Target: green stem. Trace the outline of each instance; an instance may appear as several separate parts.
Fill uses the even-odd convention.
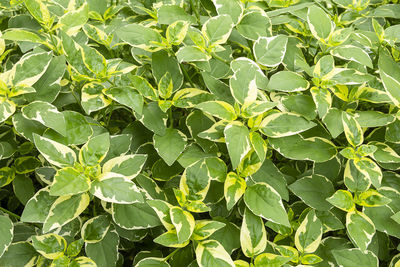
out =
[[[180,248],[179,248],[175,250],[171,253],[165,257],[163,261],[165,261],[165,262],[172,257],[174,257],[172,256],[180,250]]]
[[[172,107],[170,107],[169,110],[169,118],[170,122],[169,120],[170,125],[169,123],[169,128],[173,128],[173,118]]]
[[[195,88],[195,86],[187,72],[185,68],[181,65],[180,66],[182,71],[185,77],[189,82],[192,87]]]
[[[230,63],[230,62],[217,55],[216,53],[212,53],[212,57],[222,62],[224,62],[224,63],[229,65]]]
[[[1,207],[0,206],[0,211],[2,211],[18,219],[22,218],[20,216],[16,214]]]
[[[114,106],[114,101],[111,103],[109,115],[107,121],[107,125],[106,123],[107,127],[108,127],[111,120],[112,110],[113,112]]]
[[[199,24],[201,24],[200,21],[199,9],[198,5],[195,6],[193,2],[193,0],[190,0],[190,4],[192,12],[194,12],[194,13],[196,17],[198,25]],[[198,3],[197,0],[196,3]]]

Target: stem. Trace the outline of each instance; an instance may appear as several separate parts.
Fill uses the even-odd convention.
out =
[[[192,87],[195,88],[195,86],[187,72],[185,68],[181,65],[180,66],[182,71],[185,77],[189,82]]]
[[[230,63],[230,62],[222,58],[215,53],[212,53],[212,57],[222,62],[224,62],[224,63],[229,65]]]
[[[182,248],[179,248],[175,250],[171,253],[165,257],[163,261],[166,261],[172,257],[175,253],[181,249]]]
[[[173,128],[173,118],[172,107],[170,107],[169,110],[169,117],[170,123],[169,128]]]
[[[16,214],[1,207],[0,206],[0,211],[2,211],[18,219],[22,218],[20,216]]]
[[[190,3],[191,9],[195,14],[197,21],[198,24],[200,24],[200,16],[198,10],[199,12],[198,5],[194,6],[193,0],[190,0]],[[198,3],[197,0],[196,3]]]

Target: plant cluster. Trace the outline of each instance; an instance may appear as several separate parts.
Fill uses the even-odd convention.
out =
[[[38,266],[67,267],[87,266],[182,267],[217,267],[332,266],[355,267],[400,266],[400,66],[400,3],[385,0],[112,0],[0,0],[0,267]]]

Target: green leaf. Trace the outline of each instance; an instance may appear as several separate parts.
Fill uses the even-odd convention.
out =
[[[250,210],[246,208],[244,212],[240,235],[241,247],[243,252],[245,256],[251,258],[259,254],[264,251],[267,245],[267,236],[266,232],[262,218],[259,217],[253,214]]]
[[[229,254],[225,250],[219,242],[214,240],[209,240],[205,241],[199,242],[195,250],[197,263],[198,263],[199,267],[233,267],[235,266]]]
[[[36,250],[38,252],[46,258],[49,259],[56,259],[61,256],[62,256],[67,247],[67,243],[65,239],[61,236],[55,234],[49,233],[51,234],[47,234],[39,236],[32,236],[32,244],[33,246]]]
[[[350,267],[358,265],[362,266],[371,267],[377,267],[378,265],[378,259],[374,254],[373,252],[369,251],[364,252],[361,250],[357,248],[352,248],[354,249],[349,249],[333,250],[332,253],[337,263],[338,264],[344,267]]]
[[[314,5],[308,8],[307,16],[307,19],[308,25],[313,36],[317,39],[321,41],[326,41],[331,35],[334,29],[334,24],[329,16],[319,7],[315,5]]]
[[[272,28],[271,20],[267,15],[262,9],[255,9],[248,12],[242,17],[240,21],[236,26],[236,28],[241,35],[247,39],[255,41],[260,37],[265,36],[271,36]]]
[[[192,24],[196,23],[196,19],[194,16],[187,14],[183,8],[179,6],[175,5],[164,5],[159,8],[157,13],[158,23],[162,24],[166,24],[169,25],[177,21],[184,21],[189,23]]]
[[[86,192],[90,189],[90,178],[83,173],[77,170],[72,167],[65,167],[65,168],[58,170],[55,176],[50,188],[50,195],[54,196],[73,195]]]
[[[282,266],[286,263],[290,261],[290,258],[285,256],[278,255],[270,253],[263,253],[259,255],[255,258],[254,265],[255,267],[270,266]]]
[[[379,51],[379,58],[378,62],[379,70],[380,77],[384,86],[384,87],[390,98],[395,105],[400,105],[400,74],[399,76],[400,67],[393,59],[390,55],[384,48]]]
[[[184,247],[188,245],[190,241],[188,240],[182,243],[178,241],[178,238],[176,230],[170,230],[162,234],[153,240],[156,243],[166,247],[179,248],[180,248]]]
[[[170,265],[163,259],[161,258],[149,257],[141,260],[134,266],[137,267],[170,267]]]
[[[195,221],[192,215],[188,212],[183,210],[179,207],[174,207],[170,208],[170,216],[172,224],[174,225],[177,232],[178,242],[181,243],[186,242],[191,236],[195,227]]]
[[[36,262],[36,261],[40,254],[36,252],[36,251],[33,247],[29,242],[18,242],[10,245],[7,250],[0,259],[0,265],[3,266],[33,266],[33,263]]]
[[[95,262],[97,267],[102,267],[115,266],[118,258],[118,253],[119,237],[117,233],[113,230],[110,229],[101,241],[94,243],[90,243],[86,244],[85,249],[86,255]]]
[[[102,215],[91,218],[84,223],[81,230],[81,235],[83,240],[87,243],[96,243],[102,240],[106,235],[110,226],[110,222],[109,218],[105,215]]]
[[[260,131],[265,135],[269,137],[284,137],[294,135],[303,132],[312,128],[316,126],[316,124],[305,119],[303,117],[293,113],[283,112],[274,112],[264,118],[260,125]]]
[[[167,164],[169,167],[173,164],[186,147],[187,138],[183,133],[178,130],[172,128],[168,128],[163,136],[155,135],[153,137],[154,148]]]
[[[242,104],[254,102],[257,98],[257,94],[258,90],[256,80],[256,72],[249,66],[244,66],[241,68],[237,69],[229,80],[230,90],[232,95],[238,103]],[[232,62],[233,67],[234,62]]]
[[[336,47],[330,51],[331,54],[341,59],[349,60],[354,61],[362,65],[364,65],[370,68],[373,68],[372,62],[367,52],[366,52],[362,49],[356,46],[350,45],[342,45],[344,46],[340,46]]]
[[[377,207],[382,206],[388,204],[392,201],[390,198],[386,197],[378,192],[378,191],[372,189],[366,190],[368,191],[363,192],[357,196],[356,200],[358,205],[366,207]]]
[[[148,156],[146,155],[137,154],[135,155],[126,155],[113,158],[104,163],[102,170],[104,174],[105,173],[110,172],[120,174],[128,179],[132,179],[138,175],[141,171],[145,163]]]
[[[0,98],[1,102],[0,103],[0,122],[2,123],[15,113],[16,109],[16,104],[13,102],[3,98]]]
[[[149,205],[145,203],[122,204],[118,204],[112,203],[112,213],[113,221],[119,226],[125,229],[131,230],[136,229],[145,229],[155,227],[161,225],[161,223],[157,215]],[[136,216],[131,216],[128,214],[136,214]]]
[[[158,93],[148,81],[142,77],[138,76],[134,75],[136,76],[131,76],[130,79],[135,89],[139,91],[141,95],[149,99],[156,101],[158,100]],[[138,111],[137,111],[140,115],[142,113]]]
[[[285,55],[288,41],[288,37],[285,35],[276,35],[278,36],[266,37],[261,37],[257,39],[254,43],[253,49],[255,57],[257,62],[264,66],[269,67],[276,67],[282,62]]]
[[[331,205],[325,199],[332,195],[334,192],[334,188],[332,182],[325,177],[317,174],[312,174],[314,175],[304,177],[296,181],[288,186],[290,190],[306,204],[311,207],[317,210],[326,211],[331,209]]]
[[[79,154],[79,162],[84,165],[87,166],[94,166],[100,163],[106,156],[110,146],[110,138],[109,133],[105,133],[96,136],[90,139],[89,140],[86,144],[81,147]]]
[[[255,215],[260,216],[265,219],[269,220],[275,223],[290,227],[290,225],[286,211],[283,205],[281,197],[275,189],[269,185],[265,183],[258,183],[247,188],[244,196],[244,200],[246,205]]]
[[[202,240],[206,239],[212,235],[212,234],[220,229],[225,226],[225,224],[221,222],[215,221],[202,220],[200,221],[196,221],[196,224],[191,238],[195,240]]]
[[[64,136],[66,135],[66,125],[63,113],[59,112],[56,107],[46,102],[39,101],[35,101],[22,108],[22,113],[25,118],[29,120],[34,120],[41,123],[41,124],[54,130]]]
[[[51,196],[48,187],[45,187],[37,192],[27,203],[25,207],[21,216],[21,221],[23,222],[40,223],[44,223],[52,205],[57,198],[56,196]]]
[[[60,196],[52,205],[43,225],[43,232],[46,233],[53,230],[58,228],[66,224],[71,221],[77,217],[86,209],[90,202],[89,195],[85,193],[77,195],[69,196]]]
[[[349,191],[343,190],[337,190],[333,195],[326,199],[327,201],[336,207],[343,210],[347,212],[351,212],[355,210],[355,204],[354,204],[352,195]]]
[[[51,17],[50,13],[47,7],[42,1],[43,0],[24,0],[24,3],[29,12],[38,22],[42,24],[46,24],[50,21]]]
[[[364,174],[357,166],[356,167],[355,160],[351,159],[349,159],[346,164],[344,174],[344,182],[346,186],[350,191],[355,192],[362,192],[367,190],[371,184],[371,181],[365,171],[364,170]]]
[[[240,162],[244,159],[246,155],[251,149],[251,143],[248,128],[239,122],[235,121],[227,125],[224,130],[225,142],[227,146],[233,169],[235,169],[239,166]]]
[[[69,35],[74,35],[78,33],[82,27],[86,23],[89,18],[89,5],[85,2],[77,9],[71,10],[59,18],[57,26],[61,28],[61,30],[62,30]]]
[[[104,90],[103,91],[105,95],[117,102],[130,108],[134,111],[140,114],[142,113],[144,101],[142,96],[137,92],[135,91],[133,87],[123,86],[120,87],[111,87]]]
[[[231,172],[227,174],[224,184],[224,196],[226,201],[226,205],[228,210],[231,210],[233,207],[239,200],[243,195],[245,193],[246,187],[246,181],[235,173]]]
[[[44,137],[42,137],[36,134],[33,134],[34,141],[36,147],[45,159],[52,164],[56,166],[61,168],[71,166],[73,166],[76,160],[76,155],[74,151],[68,147]]]
[[[349,236],[355,245],[363,251],[367,250],[368,245],[371,243],[373,235],[375,234],[375,227],[373,223],[370,218],[363,213],[356,211],[351,212],[347,213],[346,220],[346,224],[347,232]]]
[[[182,47],[177,51],[176,56],[178,60],[179,63],[184,62],[202,62],[210,60],[212,58],[209,55],[199,48],[195,46],[185,46],[183,47]]]
[[[41,37],[35,33],[22,29],[11,29],[6,31],[2,34],[1,38],[5,40],[19,41],[23,41],[37,43],[43,43],[43,41]]]
[[[317,250],[317,249],[320,244],[323,232],[322,224],[316,215],[314,210],[310,210],[307,214],[296,231],[295,238],[295,244],[297,249],[302,253],[312,253]]]
[[[8,217],[4,216],[0,216],[0,231],[1,235],[0,242],[0,257],[1,257],[10,245],[13,239],[14,233],[14,228],[13,223]]]
[[[117,36],[124,41],[130,45],[136,47],[146,50],[151,50],[154,46],[155,42],[161,43],[161,35],[155,30],[149,27],[146,27],[142,25],[133,23],[134,24],[128,24],[120,28],[116,32]]]
[[[237,117],[234,108],[229,104],[223,101],[207,101],[196,105],[196,109],[197,108],[210,115],[225,120],[232,121],[236,119]]]
[[[294,72],[288,71],[279,71],[271,76],[270,80],[268,84],[268,89],[271,90],[287,92],[295,92],[307,90],[309,86],[310,85],[308,81],[304,79],[301,75]]]
[[[130,179],[125,177],[125,176],[114,173],[105,173],[92,182],[90,190],[91,194],[92,194],[102,200],[108,202],[122,204],[130,204],[139,202],[143,202],[143,198],[141,193],[138,187]]]
[[[226,43],[231,33],[233,26],[234,28],[234,23],[233,23],[231,18],[229,15],[223,14],[224,15],[219,15],[211,18],[206,21],[203,25],[201,30],[206,39],[210,46],[211,45],[218,45]]]
[[[286,157],[291,159],[300,160],[310,160],[316,162],[324,162],[333,158],[337,153],[336,147],[333,143],[326,139],[319,137],[304,138],[299,135],[292,135],[292,136],[277,138],[269,138],[269,142],[273,148]]]
[[[81,99],[81,103],[82,107],[87,114],[89,114],[93,112],[104,108],[108,106],[111,102],[110,100],[105,98],[102,92],[106,88],[102,84],[95,82],[85,84],[82,88]]]
[[[355,118],[351,114],[343,112],[342,115],[342,121],[346,138],[350,144],[354,147],[358,146],[362,144],[364,140],[363,133],[361,127]]]
[[[207,159],[201,159],[191,164],[186,168],[181,177],[179,187],[180,190],[185,193],[186,197],[190,200],[204,200],[209,189],[212,177],[211,170],[212,172],[212,165],[207,163]]]
[[[143,113],[140,115],[136,113],[135,114],[139,121],[143,123],[144,126],[155,133],[159,135],[164,135],[166,130],[166,124],[168,117],[159,107],[157,103],[153,102],[144,105],[143,108]]]

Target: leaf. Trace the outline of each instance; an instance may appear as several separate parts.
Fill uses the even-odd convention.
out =
[[[363,213],[356,211],[351,212],[347,213],[346,220],[346,224],[347,232],[353,243],[363,251],[366,251],[369,244],[371,243],[373,235],[375,234],[375,227],[373,223],[370,218]]]
[[[57,26],[61,28],[63,31],[69,35],[73,35],[77,33],[78,33],[82,26],[86,23],[89,18],[89,5],[85,2],[77,9],[71,10],[60,17]]]
[[[195,46],[186,46],[182,47],[177,51],[176,56],[177,58],[179,63],[184,62],[202,62],[210,60],[211,58],[209,55],[204,52],[199,48]]]
[[[251,143],[248,128],[240,123],[235,121],[227,125],[224,130],[225,141],[227,146],[233,169],[236,169],[240,163],[251,149]]]
[[[374,253],[370,251],[362,252],[360,249],[356,248],[352,248],[354,249],[349,249],[333,250],[332,253],[337,263],[344,267],[350,267],[356,265],[360,265],[368,267],[377,267],[378,265],[378,259],[374,254]]]
[[[105,133],[96,136],[90,139],[89,140],[86,144],[81,147],[79,154],[79,162],[84,165],[87,166],[94,166],[100,163],[106,156],[109,149],[110,144],[110,140],[109,133]]]
[[[256,80],[256,74],[250,67],[246,66],[234,71],[234,73],[229,80],[230,90],[232,95],[238,103],[243,104],[251,103],[255,101],[257,97],[258,90]]]
[[[32,266],[32,262],[36,261],[40,254],[36,252],[36,251],[33,247],[29,242],[18,242],[10,245],[7,250],[0,259],[0,262],[1,266]]]
[[[229,104],[223,101],[207,101],[196,105],[196,109],[197,108],[210,115],[222,119],[226,120],[231,121],[235,120],[237,116],[236,115],[234,108]]]
[[[108,217],[104,215],[102,215],[91,218],[84,223],[81,230],[81,235],[83,240],[87,243],[96,243],[102,240],[106,235],[110,226],[110,221]]]
[[[93,112],[104,108],[108,106],[111,102],[111,101],[105,98],[102,92],[106,88],[102,84],[95,82],[91,82],[93,83],[89,83],[85,84],[82,88],[81,99],[81,103],[82,107],[87,114],[89,114]]]
[[[269,90],[273,90],[287,92],[295,92],[307,90],[309,86],[310,85],[308,81],[304,79],[301,75],[294,72],[288,71],[279,71],[271,76],[270,80],[268,84],[268,88]]]
[[[221,15],[219,15],[211,18],[206,21],[203,25],[201,30],[203,34],[206,38],[210,46],[211,45],[217,45],[226,43],[226,42],[230,35],[233,27],[234,25],[230,16],[225,14]]]
[[[155,227],[161,225],[161,223],[156,214],[148,204],[144,203],[122,204],[118,204],[112,203],[112,214],[113,220],[118,226],[128,230],[145,229]],[[136,216],[129,216],[129,214],[136,214]]]
[[[239,21],[241,16],[242,16],[243,10],[243,4],[238,0],[212,0],[216,10],[219,15],[224,14],[226,14],[230,16],[235,24]]]
[[[15,113],[16,109],[16,104],[13,102],[6,99],[1,98],[0,109],[0,122],[2,123]]]
[[[36,147],[46,160],[52,164],[56,166],[61,168],[71,166],[75,163],[76,159],[76,155],[74,151],[68,147],[44,137],[42,137],[36,134],[33,134],[33,137]]]
[[[297,249],[302,253],[312,253],[317,250],[317,249],[320,244],[323,232],[322,231],[322,223],[317,217],[314,210],[310,210],[307,214],[296,231],[295,238],[295,244]]]
[[[108,202],[122,204],[130,204],[139,202],[143,202],[143,198],[141,193],[138,187],[130,179],[125,177],[125,176],[110,172],[111,173],[105,173],[92,182],[90,190],[91,194],[92,194],[102,200]]]
[[[220,243],[214,240],[208,240],[200,242],[199,243],[195,251],[196,255],[196,259],[199,267],[233,267],[235,266],[229,254],[225,250]]]
[[[244,179],[240,177],[235,173],[231,172],[227,174],[224,184],[224,196],[226,201],[226,205],[228,210],[231,210],[233,207],[239,200],[243,195],[245,193],[246,187],[246,183]]]
[[[241,35],[247,39],[255,41],[260,37],[265,36],[271,36],[272,26],[270,19],[263,10],[255,9],[251,11],[244,14],[240,21],[236,26],[236,28]]]
[[[164,5],[159,8],[157,13],[158,19],[158,23],[162,24],[166,24],[169,25],[177,21],[183,21],[187,22],[191,24],[196,23],[196,20],[194,16],[187,14],[183,8],[179,6],[175,5]]]
[[[137,267],[170,267],[170,266],[167,261],[166,263],[163,258],[148,257],[141,260],[134,266]]]
[[[44,24],[48,23],[50,19],[50,13],[46,5],[40,0],[24,0],[24,3],[29,12],[39,23]]]
[[[336,47],[332,50],[330,52],[332,55],[342,59],[354,61],[362,65],[364,65],[370,68],[373,68],[372,62],[367,52],[366,52],[362,49],[356,46],[350,45],[342,45],[344,46],[340,46]]]
[[[115,101],[130,108],[139,114],[141,114],[143,109],[143,105],[144,101],[142,96],[131,87],[125,86],[123,87],[112,87],[108,88],[103,91],[105,95],[106,95]]]
[[[207,158],[196,161],[188,166],[183,173],[180,180],[179,188],[186,196],[190,200],[198,200],[202,201],[206,196],[211,183],[212,175],[211,173],[212,169],[212,165],[207,163]]]
[[[147,159],[147,155],[136,154],[134,155],[126,155],[113,158],[104,163],[102,170],[104,174],[105,173],[110,172],[123,175],[126,179],[132,179],[138,175],[141,171]]]
[[[0,243],[0,257],[1,257],[10,245],[13,239],[14,233],[14,227],[12,222],[8,217],[4,216],[0,216],[0,230],[1,234]]]
[[[260,125],[260,131],[265,135],[269,137],[284,137],[294,135],[303,132],[312,128],[316,126],[316,124],[305,119],[303,117],[293,113],[282,112],[280,113],[272,113],[264,118]]]
[[[349,191],[343,190],[337,190],[333,195],[326,199],[327,201],[336,207],[343,210],[347,212],[351,212],[355,210],[355,205],[353,201],[353,197],[351,193]]]
[[[56,107],[46,102],[39,101],[35,101],[22,108],[22,113],[25,118],[29,120],[34,120],[41,123],[41,124],[54,130],[64,136],[66,135],[66,125],[64,115],[58,111]]]
[[[283,256],[270,253],[263,253],[259,255],[255,258],[254,265],[255,267],[268,266],[281,266],[290,261],[290,258],[288,257]]]
[[[331,142],[323,138],[319,137],[304,138],[299,135],[292,135],[292,136],[277,138],[269,138],[270,145],[281,154],[288,158],[299,160],[310,160],[316,162],[324,162],[332,158],[336,155],[337,151],[335,145]]]
[[[271,221],[285,226],[290,227],[290,225],[286,211],[283,205],[281,197],[275,189],[269,185],[265,183],[257,183],[247,188],[244,196],[244,200],[246,205],[254,214],[263,218]]]
[[[327,210],[331,209],[331,205],[325,199],[332,195],[334,191],[334,188],[332,182],[322,175],[315,174],[313,175],[304,177],[296,181],[288,186],[290,190],[306,204],[311,207],[317,210],[327,211]]]
[[[47,234],[39,236],[33,236],[32,239],[32,244],[33,246],[36,250],[38,252],[46,258],[49,259],[56,259],[63,255],[63,254],[67,247],[67,243],[65,239],[62,237],[58,235],[50,233],[51,234]]]
[[[78,216],[86,209],[90,202],[88,194],[84,193],[79,195],[67,196],[60,196],[52,205],[43,225],[43,232],[46,233],[62,226],[66,224],[74,219]]]
[[[161,110],[155,102],[151,102],[149,103],[144,105],[143,108],[143,113],[139,115],[139,114],[135,113],[135,115],[138,119],[139,121],[143,123],[144,126],[155,133],[159,135],[164,135],[166,130],[166,123],[168,118],[166,114],[163,112]]]
[[[154,134],[153,139],[154,147],[158,153],[164,160],[170,167],[176,160],[186,147],[187,139],[183,133],[178,130],[172,128],[168,128],[163,136],[155,135]]]
[[[52,56],[51,52],[41,52],[39,53],[30,53],[25,55],[13,66],[12,71],[15,74],[12,78],[12,84],[15,86],[29,87],[36,83],[45,72],[51,62]]]
[[[288,37],[285,35],[276,35],[278,36],[266,37],[261,37],[257,39],[254,43],[253,49],[255,57],[257,62],[264,66],[269,67],[275,67],[279,65],[282,61],[284,57],[286,52],[286,48],[288,41]]]
[[[5,40],[19,41],[23,41],[37,43],[42,43],[43,41],[41,37],[33,32],[22,29],[11,29],[6,31],[2,34],[1,38]]]
[[[263,221],[261,218],[253,214],[250,210],[246,208],[244,212],[240,235],[241,246],[242,250],[246,257],[251,258],[259,254],[264,251],[267,245],[267,236]]]
[[[359,124],[353,116],[347,113],[342,113],[342,121],[346,138],[350,144],[354,147],[361,145],[364,141],[363,132],[360,125]]]
[[[212,235],[212,234],[220,229],[225,226],[225,224],[221,222],[215,221],[202,220],[200,221],[196,221],[196,224],[191,238],[195,240],[202,240],[206,239]]]
[[[191,236],[195,227],[195,221],[192,215],[188,212],[183,210],[179,207],[171,207],[170,210],[170,216],[172,224],[174,225],[177,232],[178,242],[181,243],[186,242]]]
[[[134,23],[132,24],[128,24],[120,28],[116,32],[117,36],[130,45],[136,47],[147,50],[153,48],[155,42],[161,43],[161,35],[157,31],[139,24]]]
[[[96,243],[90,243],[86,244],[85,249],[86,255],[95,262],[96,266],[101,267],[115,266],[118,258],[118,253],[119,237],[115,230],[109,230],[102,240]]]
[[[385,89],[393,103],[396,105],[400,105],[400,77],[399,72],[400,68],[397,64],[384,48],[379,51],[379,57],[378,64],[380,76]]]
[[[314,5],[308,8],[307,17],[307,21],[311,32],[313,36],[321,41],[321,40],[326,41],[331,35],[334,29],[334,24],[333,24],[331,19],[321,8]]]
[[[85,175],[72,167],[65,167],[65,168],[58,170],[50,187],[50,195],[55,196],[75,195],[76,194],[83,193],[89,190],[91,185],[90,178]]]
[[[46,187],[36,192],[36,194],[26,203],[25,207],[21,216],[21,221],[24,222],[40,223],[44,223],[45,220],[49,212],[52,205],[57,198],[56,196],[51,196],[48,188]]]

